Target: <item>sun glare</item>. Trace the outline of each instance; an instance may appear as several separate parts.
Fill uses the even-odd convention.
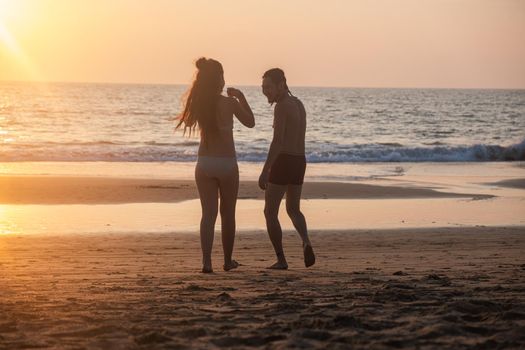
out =
[[[8,30],[7,29],[1,21],[0,23],[0,41],[12,52],[16,54],[18,54],[19,48],[15,40]]]
[[[0,0],[0,48],[7,52],[25,72],[31,78],[37,80],[41,78],[35,66],[19,44],[15,36],[10,30],[8,24],[13,23],[17,21],[21,21],[21,11],[20,2],[12,0]]]
[[[18,10],[17,5],[18,1],[14,0],[0,0],[0,22],[1,22],[13,16],[17,13]]]
[[[8,206],[6,205],[0,205],[0,236],[3,235],[13,234],[17,232],[16,229],[16,224],[13,223],[8,212]]]

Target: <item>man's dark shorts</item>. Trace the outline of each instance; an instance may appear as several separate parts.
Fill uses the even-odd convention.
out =
[[[273,184],[282,185],[302,185],[304,181],[304,177],[306,168],[306,159],[304,155],[294,155],[281,153],[273,163],[269,175],[269,182]]]

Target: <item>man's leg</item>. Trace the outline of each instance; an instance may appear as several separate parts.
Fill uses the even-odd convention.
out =
[[[288,185],[286,196],[286,206],[287,212],[295,228],[299,234],[303,243],[304,261],[306,267],[312,266],[315,262],[315,256],[313,252],[312,245],[308,237],[306,220],[300,209],[300,202],[302,189],[302,185]]]
[[[268,268],[277,269],[287,269],[288,266],[284,254],[282,244],[282,230],[278,218],[279,207],[286,190],[287,186],[268,183],[265,192],[265,206],[264,211],[268,233],[276,254],[277,256],[277,262]]]
[[[300,210],[300,202],[302,189],[302,185],[288,185],[286,196],[286,207],[287,213],[291,220],[295,228],[299,234],[304,244],[311,245],[307,232],[307,227],[304,215],[302,213]]]

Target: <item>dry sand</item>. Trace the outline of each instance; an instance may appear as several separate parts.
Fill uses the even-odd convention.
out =
[[[312,269],[303,268],[299,239],[294,233],[286,232],[284,242],[290,266],[289,271],[272,271],[264,269],[273,261],[272,249],[265,232],[238,233],[234,256],[242,265],[239,269],[228,273],[221,271],[220,239],[216,239],[214,255],[214,275],[199,274],[200,252],[198,234],[157,234],[40,236],[0,235],[0,348],[104,348],[109,349],[130,348],[277,348],[360,349],[407,348],[430,349],[516,349],[525,348],[525,228],[445,228],[436,229],[328,232],[313,232],[312,237],[318,260]]]

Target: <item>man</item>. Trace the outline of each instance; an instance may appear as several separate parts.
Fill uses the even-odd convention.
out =
[[[268,268],[273,269],[287,269],[288,265],[282,248],[282,232],[278,217],[279,208],[283,197],[286,192],[286,206],[287,212],[303,242],[304,262],[306,267],[312,266],[315,262],[315,256],[307,232],[306,220],[300,210],[300,199],[306,166],[305,149],[306,111],[301,101],[290,93],[284,73],[280,68],[273,68],[264,73],[262,85],[263,94],[267,97],[270,104],[276,103],[274,110],[273,137],[265,164],[259,179],[259,185],[265,192],[265,207],[264,211],[268,232],[277,257],[277,262]]]

